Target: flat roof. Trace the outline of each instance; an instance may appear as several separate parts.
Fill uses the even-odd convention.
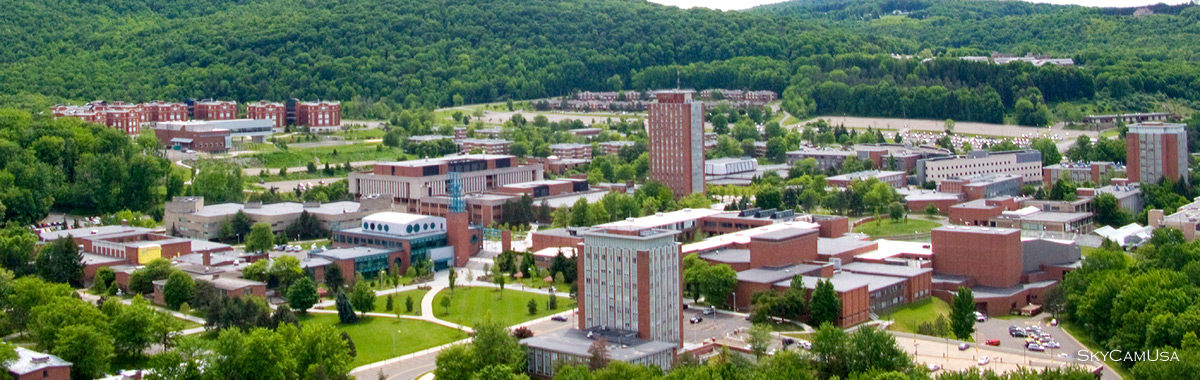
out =
[[[868,170],[866,171],[862,171],[834,176],[826,178],[829,180],[835,180],[850,181],[858,179],[871,178],[875,178],[891,176],[903,176],[907,173],[900,171],[890,171]]]
[[[842,266],[843,271],[847,271],[860,274],[869,274],[887,276],[912,277],[923,274],[932,272],[932,268],[924,268],[902,265],[896,265],[872,263],[860,262],[853,262]]]
[[[778,230],[795,228],[810,229],[818,229],[820,226],[814,223],[798,221],[789,221],[787,222],[777,223],[732,233],[714,236],[699,242],[682,245],[682,252],[685,254],[692,252],[699,252],[706,251],[734,244],[745,244],[749,243],[752,237],[762,234]]]
[[[704,253],[699,255],[700,258],[724,263],[749,263],[750,259],[750,253],[748,249],[724,249],[713,252]]]
[[[56,356],[34,351],[18,346],[14,346],[18,358],[8,365],[8,370],[19,375],[23,375],[49,368],[66,366],[70,366],[73,364]]]
[[[772,284],[780,282],[789,282],[795,276],[800,276],[820,270],[823,266],[804,264],[798,264],[794,265],[777,267],[762,267],[739,272],[737,274],[738,281],[742,281],[756,283]]]
[[[724,211],[710,209],[685,209],[676,211],[635,218],[599,225],[598,227],[609,227],[628,226],[652,228],[670,225],[687,221],[696,220],[708,216],[719,214]]]
[[[401,224],[406,224],[413,223],[431,218],[444,220],[444,218],[440,217],[416,214],[396,212],[380,212],[363,217],[363,222],[377,222]]]
[[[239,278],[219,277],[214,279],[201,277],[198,280],[209,282],[219,289],[228,290],[233,290],[258,285],[267,285],[262,282],[243,279]]]
[[[842,237],[832,238],[818,238],[818,254],[823,255],[834,255],[877,244],[873,241],[860,239],[857,235],[847,235]]]
[[[875,291],[896,285],[905,281],[905,278],[897,277],[842,272],[834,274],[831,278],[825,278],[809,276],[802,276],[800,279],[806,289],[815,289],[819,281],[827,280],[832,283],[835,291],[840,292],[850,291],[859,288],[866,287],[868,291]],[[774,285],[778,286],[790,286],[790,281],[782,281]]]
[[[1092,213],[1077,212],[1046,212],[1044,211],[1022,216],[1019,219],[1023,221],[1044,222],[1050,222],[1054,223],[1061,222],[1072,222],[1088,218],[1092,216]]]
[[[127,261],[123,258],[113,257],[83,252],[81,255],[82,259],[81,261],[84,265],[109,264],[124,262]]]
[[[931,190],[922,190],[918,191],[899,191],[900,194],[904,195],[906,201],[929,201],[952,200],[961,200],[962,196],[957,193],[948,193]]]
[[[820,233],[818,229],[808,228],[796,228],[787,228],[765,232],[752,237],[752,240],[783,241],[799,237]]]
[[[931,231],[943,231],[966,232],[970,232],[986,234],[1002,235],[1015,233],[1019,234],[1019,230],[1015,229],[990,227],[964,226],[943,226],[935,228]]]
[[[49,241],[58,239],[65,236],[76,237],[99,236],[110,235],[120,233],[145,233],[154,232],[155,230],[146,228],[121,225],[111,225],[109,226],[101,226],[53,231],[45,232],[39,235],[40,239],[44,241]]]
[[[561,251],[565,258],[570,258],[575,256],[576,247],[550,247],[534,252],[533,255],[539,257],[556,257]]]
[[[339,248],[311,254],[312,256],[321,257],[337,260],[345,260],[378,255],[386,255],[397,251],[391,250],[378,248],[364,247],[354,247],[350,248]]]
[[[898,256],[905,255],[928,257],[932,257],[931,243],[925,242],[913,242],[881,239],[875,241],[877,244],[877,250],[857,255],[854,257],[866,260],[882,260]]]
[[[401,161],[382,162],[375,164],[378,166],[382,165],[404,167],[422,167],[432,165],[438,165],[455,161],[464,160],[491,160],[516,157],[511,155],[489,154],[464,154],[462,155],[451,155],[435,158],[427,158],[415,160]],[[449,135],[445,138],[451,138]]]
[[[550,332],[521,340],[520,343],[529,347],[568,354],[573,356],[586,357],[590,356],[589,349],[596,340],[588,338],[588,331],[571,328],[569,329]],[[608,357],[612,360],[628,362],[637,360],[652,355],[675,350],[678,344],[658,341],[649,341],[636,338],[636,333],[626,333],[621,336],[611,336],[617,334],[597,334],[597,336],[604,336],[609,343],[607,350]]]
[[[545,179],[545,180],[522,182],[505,185],[500,187],[513,188],[533,188],[539,186],[548,185],[571,184],[578,182],[586,182],[586,180],[580,179]]]

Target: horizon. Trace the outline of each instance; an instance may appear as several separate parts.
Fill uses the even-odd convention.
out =
[[[783,3],[791,0],[648,0],[654,3],[687,9],[695,7],[700,7],[725,11],[734,10],[743,10],[762,5]],[[1188,3],[1192,0],[1067,0],[1019,0],[1029,2],[1062,5],[1076,5],[1107,8],[1122,8],[1144,6],[1162,3],[1170,5]]]

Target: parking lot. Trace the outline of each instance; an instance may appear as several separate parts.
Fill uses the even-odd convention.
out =
[[[1009,348],[1023,351],[1022,361],[1037,361],[1049,359],[1066,359],[1074,362],[1100,366],[1104,364],[1098,361],[1082,362],[1076,359],[1079,351],[1087,349],[1059,326],[1050,326],[1048,322],[1042,320],[1045,315],[1033,317],[1017,317],[1009,319],[1002,319],[990,318],[984,322],[976,324],[976,340],[981,343],[991,339],[999,339],[1001,348]],[[1025,349],[1025,338],[1009,336],[1009,326],[1017,326],[1023,328],[1031,326],[1040,326],[1043,332],[1050,334],[1053,340],[1060,344],[1060,348],[1046,348],[1044,352],[1038,352]],[[1103,379],[1119,379],[1115,372],[1110,369],[1105,369]]]
[[[709,339],[717,339],[724,338],[726,334],[738,331],[740,335],[745,333],[752,324],[741,315],[718,312],[708,315],[702,315],[703,307],[696,306],[683,310],[684,324],[684,341],[690,343],[697,343]],[[698,316],[702,317],[703,321],[694,324],[689,321]]]

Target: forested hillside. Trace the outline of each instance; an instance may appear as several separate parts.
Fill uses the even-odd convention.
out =
[[[0,18],[0,102],[40,106],[62,100],[116,99],[134,101],[212,97],[248,101],[296,97],[349,101],[348,117],[387,117],[361,114],[362,104],[381,104],[385,110],[567,95],[573,91],[658,88],[675,85],[678,76],[683,87],[767,89],[783,93],[786,108],[799,116],[829,113],[1035,123],[1063,120],[1079,111],[1055,109],[1059,103],[1098,106],[1089,110],[1123,112],[1155,109],[1168,99],[1190,110],[1200,103],[1200,6],[1155,7],[1156,15],[1134,17],[1131,9],[1103,9],[1003,1],[877,0],[802,0],[737,13],[667,7],[638,0],[456,0],[434,1],[366,0],[202,0],[185,2],[148,0],[10,0]],[[995,51],[1014,54],[1030,52],[1073,58],[1081,65],[1067,70],[942,62],[965,54],[985,55]],[[892,53],[915,56],[910,62],[884,62]],[[919,59],[943,57],[928,66]],[[882,104],[878,98],[899,98]]]

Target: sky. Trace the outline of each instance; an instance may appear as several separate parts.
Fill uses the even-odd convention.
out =
[[[745,9],[760,5],[782,2],[787,0],[648,0],[655,3],[676,6],[683,8],[702,7],[725,10]],[[1035,0],[1033,2],[1059,4],[1070,4],[1109,7],[1131,7],[1160,3],[1174,4],[1185,3],[1190,0]]]

